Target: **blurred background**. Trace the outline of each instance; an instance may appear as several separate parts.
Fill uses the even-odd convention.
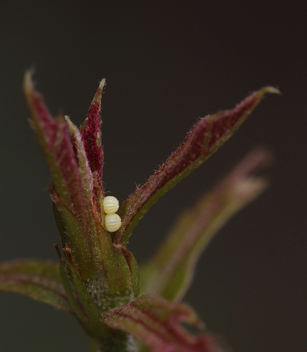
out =
[[[21,89],[24,70],[35,67],[35,80],[53,114],[62,109],[77,125],[82,122],[100,80],[106,76],[107,84],[103,98],[102,132],[105,155],[104,182],[106,190],[122,201],[151,175],[180,143],[197,118],[219,110],[232,108],[249,93],[267,84],[281,89],[282,96],[269,96],[257,108],[232,139],[201,167],[161,199],[150,211],[136,228],[128,246],[141,264],[157,248],[179,213],[192,203],[256,145],[265,145],[275,153],[276,161],[267,173],[272,185],[262,196],[232,219],[214,239],[200,260],[194,282],[185,299],[197,310],[209,329],[222,337],[234,352],[307,351],[307,297],[306,136],[306,75],[306,1],[283,2],[212,1],[5,1],[0,2],[0,33],[1,199],[1,232],[0,261],[7,261],[17,258],[57,259],[53,244],[59,241],[46,188],[50,179],[35,137],[27,122],[28,115]],[[87,352],[86,336],[72,317],[17,294],[0,293],[0,352],[47,352]]]

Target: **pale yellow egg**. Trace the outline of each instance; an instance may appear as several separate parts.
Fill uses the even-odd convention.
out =
[[[119,207],[119,203],[118,199],[112,196],[108,196],[104,198],[103,203],[103,209],[106,214],[115,214]]]
[[[105,226],[107,230],[107,231],[112,232],[116,232],[121,226],[121,219],[119,215],[117,214],[111,214],[105,216]]]

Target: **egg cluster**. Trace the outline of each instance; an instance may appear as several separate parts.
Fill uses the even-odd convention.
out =
[[[104,213],[105,213],[105,226],[108,232],[116,232],[121,226],[121,220],[120,216],[116,213],[119,207],[119,202],[116,197],[110,196],[106,196],[108,197],[105,197],[102,204]]]

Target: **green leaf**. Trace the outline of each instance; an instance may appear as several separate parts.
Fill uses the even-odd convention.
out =
[[[76,269],[72,264],[69,259],[66,261],[62,258],[60,261],[61,276],[70,302],[73,308],[75,313],[86,332],[91,336],[96,338],[100,338],[106,335],[110,336],[110,329],[101,320],[101,310],[91,293],[93,291],[101,294],[103,287],[96,287],[92,289],[92,291],[87,289],[86,282],[81,278]],[[66,258],[69,256],[69,251],[64,251]],[[105,305],[105,301],[100,303]]]
[[[111,330],[102,320],[102,315],[107,314],[116,307],[129,303],[133,297],[127,289],[123,292],[109,293],[108,282],[105,272],[98,273],[93,277],[88,280],[83,280],[77,269],[73,264],[70,249],[68,248],[63,249],[64,256],[63,257],[58,245],[56,247],[60,263],[60,271],[64,288],[67,294],[68,299],[75,314],[84,329],[91,338],[98,342],[107,341],[109,345],[113,340],[122,339],[123,334],[114,334]]]
[[[72,251],[73,262],[77,265],[82,277],[89,278],[94,275],[99,268],[97,268],[97,260],[93,254],[90,239],[81,221],[59,198],[56,193],[50,190],[51,196],[55,206],[54,209],[54,213],[57,225],[62,239],[63,245],[68,246]],[[102,268],[102,263],[99,264]]]
[[[65,312],[72,313],[72,311],[62,284],[59,268],[58,264],[43,261],[21,260],[0,264],[0,291],[7,291],[25,294],[27,296],[50,305]]]
[[[119,246],[116,246],[112,243],[110,235],[109,235],[100,223],[96,223],[96,228],[98,236],[99,246],[100,251],[103,264],[108,280],[108,289],[110,294],[126,290],[130,291],[132,288],[133,280],[129,266],[123,252]]]
[[[103,321],[112,328],[120,330],[132,334],[150,347],[153,352],[159,352],[163,351],[174,352],[220,352],[222,351],[216,339],[210,334],[202,332],[200,335],[191,335],[181,324],[182,322],[193,325],[199,328],[203,326],[201,322],[190,307],[182,304],[172,303],[160,298],[149,295],[142,295],[129,304],[114,310],[109,314],[103,317]]]
[[[132,254],[132,253],[128,251],[126,247],[120,245],[116,246],[121,250],[124,257],[128,265],[130,271],[131,279],[134,295],[134,297],[137,297],[140,293],[140,277],[138,265],[136,260]]]
[[[54,203],[56,207],[54,210],[59,231],[63,233],[62,237],[66,236],[66,247],[71,251],[72,261],[78,269],[80,274],[83,279],[91,279],[97,272],[99,275],[104,271],[108,280],[108,289],[111,294],[128,289],[132,288],[133,282],[133,277],[126,259],[120,247],[114,245],[108,232],[104,229],[99,220],[94,222],[90,230],[90,236],[88,236],[80,220],[54,195],[52,195]]]
[[[122,205],[119,210],[119,214],[122,219],[122,226],[116,234],[115,243],[120,243],[126,245],[133,229],[147,211],[159,198],[200,165],[207,159],[234,133],[267,93],[278,93],[277,89],[270,87],[265,87],[253,93],[246,98],[232,110],[222,111],[202,118],[198,122],[187,135],[184,141],[159,169],[145,184],[137,189],[134,194],[130,195]]]
[[[203,196],[194,206],[183,213],[179,218],[165,242],[157,253],[141,270],[141,292],[145,292],[160,296],[173,301],[179,301],[190,286],[196,264],[201,254],[208,245],[210,240],[225,223],[231,217],[243,207],[257,197],[263,190],[268,183],[262,178],[249,175],[259,169],[269,162],[271,158],[271,154],[267,151],[263,149],[257,149],[247,156],[227,177],[217,184],[215,188],[209,193]]]

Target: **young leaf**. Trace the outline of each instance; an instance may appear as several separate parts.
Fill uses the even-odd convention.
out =
[[[56,191],[63,202],[68,206],[73,209],[74,213],[85,216],[83,211],[85,204],[85,199],[83,191],[81,177],[76,160],[65,120],[61,116],[54,120],[47,109],[41,96],[34,88],[30,72],[27,72],[24,79],[24,91],[28,105],[32,115],[31,123],[36,132],[46,160]]]
[[[78,269],[83,279],[89,279],[99,272],[105,271],[108,279],[108,287],[111,294],[132,287],[132,274],[126,259],[121,249],[113,244],[110,236],[103,227],[99,221],[94,221],[90,233],[90,242],[81,221],[54,195],[52,196],[55,206],[54,212],[60,232],[64,232],[66,238],[65,243],[71,250],[72,260]]]
[[[58,252],[60,261],[60,271],[64,286],[70,303],[76,316],[83,327],[88,334],[93,337],[102,337],[110,334],[110,329],[101,320],[101,311],[98,306],[96,301],[87,289],[85,284],[86,282],[81,279],[77,271],[67,257],[69,257],[69,250],[68,248],[63,251],[67,260],[61,257],[60,252]],[[104,305],[105,301],[99,303]]]
[[[27,296],[50,305],[65,312],[72,313],[72,311],[63,287],[58,264],[50,262],[26,260],[21,260],[0,264],[0,291],[7,291],[25,294]]]
[[[99,175],[100,181],[102,177],[103,153],[101,143],[101,132],[100,128],[101,122],[100,114],[101,108],[101,100],[103,89],[105,85],[105,78],[100,83],[100,84],[91,104],[89,109],[87,118],[83,123],[80,130],[86,153],[92,172],[97,172]]]
[[[261,149],[257,149],[251,153],[224,179],[209,193],[205,195],[190,209],[184,212],[178,220],[173,229],[156,255],[141,270],[141,292],[145,292],[160,296],[173,301],[179,301],[183,296],[189,287],[191,282],[196,264],[201,254],[217,231],[224,225],[226,221],[248,203],[257,197],[263,190],[268,183],[262,178],[249,175],[254,172],[269,162],[271,155],[267,150]]]
[[[55,192],[54,193],[51,188],[50,192],[54,205],[54,214],[63,243],[63,247],[69,246],[71,248],[73,261],[77,265],[82,277],[87,279],[93,276],[102,266],[101,260],[98,261],[99,256],[93,254],[95,253],[91,245],[93,241],[91,241],[92,238],[97,239],[93,236],[88,236],[87,232],[79,218],[61,201]]]
[[[93,174],[94,182],[93,192],[96,200],[96,206],[100,209],[100,197],[103,196],[102,178],[103,156],[103,151],[101,143],[101,119],[100,115],[101,109],[101,101],[103,89],[105,85],[105,78],[100,83],[97,91],[94,97],[90,106],[86,120],[83,123],[80,129],[80,132],[86,155],[90,168]]]
[[[191,308],[186,305],[172,303],[160,298],[149,295],[142,295],[129,304],[116,309],[109,314],[103,317],[103,321],[112,328],[124,331],[132,334],[150,347],[153,352],[222,352],[216,339],[212,335],[203,333],[195,336],[189,333],[180,323],[184,322],[201,328],[202,324]]]
[[[120,243],[126,245],[132,230],[147,211],[160,197],[196,168],[210,156],[233,134],[262,99],[265,94],[270,93],[278,93],[277,89],[270,87],[265,87],[247,97],[233,109],[228,111],[221,111],[213,115],[209,115],[199,120],[186,137],[184,141],[159,169],[144,185],[136,190],[134,194],[130,195],[120,208],[119,213],[122,219],[122,226],[116,235],[115,243]]]
[[[79,130],[72,122],[68,116],[64,116],[66,121],[70,132],[71,138],[72,143],[75,155],[77,159],[81,177],[83,187],[85,195],[88,204],[87,207],[88,212],[90,212],[89,206],[92,201],[93,177],[86,153],[84,143],[83,145],[81,134]]]

